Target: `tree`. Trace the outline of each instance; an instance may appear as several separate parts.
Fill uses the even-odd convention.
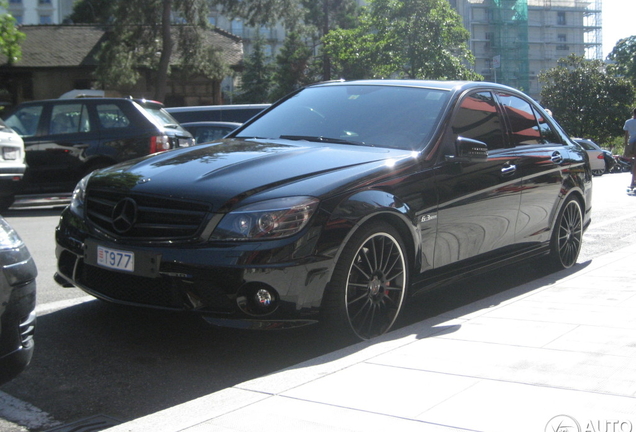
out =
[[[618,42],[608,56],[608,59],[615,62],[616,74],[624,76],[628,79],[636,86],[636,35],[619,40]]]
[[[271,96],[272,100],[276,100],[297,89],[305,85],[310,84],[307,71],[312,54],[311,50],[304,42],[298,32],[289,32],[285,39],[284,44],[276,58],[276,67],[273,78],[274,84],[274,88]]]
[[[236,98],[236,102],[241,103],[265,103],[269,101],[269,95],[272,84],[272,66],[269,64],[264,51],[264,39],[258,33],[253,45],[253,50],[249,57],[244,60],[244,71],[242,75],[241,92]]]
[[[96,24],[107,24],[112,21],[115,11],[116,6],[119,0],[79,0],[74,3],[72,12],[69,18],[73,23]]]
[[[123,88],[134,85],[140,78],[139,68],[145,68],[154,74],[155,100],[163,100],[166,92],[166,85],[175,46],[178,52],[174,53],[179,62],[177,66],[181,74],[188,75],[201,74],[212,79],[221,79],[227,71],[227,67],[223,64],[218,51],[205,42],[205,31],[210,29],[207,19],[208,9],[208,0],[126,0],[117,3],[109,37],[99,54],[99,63],[96,74],[102,85]],[[184,24],[173,25],[173,19],[176,15]],[[172,38],[176,32],[177,39]]]
[[[337,71],[345,78],[395,77],[402,78],[446,79],[482,79],[467,66],[474,63],[474,58],[468,47],[469,33],[463,26],[461,18],[446,0],[370,0],[360,18],[360,26],[353,29],[343,29],[331,31],[323,40],[326,50],[334,60]]]
[[[6,56],[8,65],[11,65],[20,59],[22,54],[20,44],[26,37],[24,33],[20,32],[16,26],[16,20],[10,13],[5,13],[0,16],[0,53]],[[6,1],[2,0],[0,2],[0,8],[4,8],[6,10],[7,6]]]
[[[317,75],[323,80],[328,80],[331,76],[331,61],[328,54],[321,50],[322,39],[329,31],[340,28],[351,28],[355,26],[358,6],[355,0],[255,0],[247,1],[225,0],[213,0],[213,2],[222,6],[225,13],[232,17],[242,19],[244,23],[250,26],[271,25],[278,22],[282,22],[287,32],[296,33],[309,44],[314,52],[319,53],[318,58],[311,64],[319,67],[320,71]]]
[[[630,114],[636,95],[634,86],[624,78],[613,75],[601,60],[587,60],[583,57],[572,54],[559,60],[557,66],[539,74],[539,81],[544,83],[541,92],[542,104],[551,110],[554,116],[570,135],[591,139],[603,144],[609,143],[613,137],[621,135],[623,122]]]

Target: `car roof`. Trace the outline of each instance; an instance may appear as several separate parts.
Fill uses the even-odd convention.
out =
[[[453,91],[461,91],[474,88],[486,87],[518,92],[516,89],[501,84],[484,81],[458,81],[428,80],[406,79],[376,79],[374,80],[364,80],[346,81],[342,80],[322,82],[309,86],[328,86],[351,85],[369,85],[392,86],[400,86],[415,87]]]
[[[117,101],[133,101],[139,104],[146,106],[152,106],[163,107],[163,104],[160,102],[151,100],[143,99],[121,98],[90,97],[83,97],[81,98],[57,99],[50,99],[27,101],[21,103],[17,106],[25,105],[29,105],[42,103],[71,104],[80,102],[91,101],[110,102]]]

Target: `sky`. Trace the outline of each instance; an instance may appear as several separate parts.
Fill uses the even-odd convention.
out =
[[[620,39],[630,36],[636,35],[636,0],[602,0],[602,25],[603,59],[609,54]]]

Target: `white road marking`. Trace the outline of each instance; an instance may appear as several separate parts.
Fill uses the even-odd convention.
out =
[[[0,391],[0,417],[9,421],[20,425],[30,430],[42,430],[61,425],[61,422],[55,420],[51,415],[28,403]]]
[[[84,296],[76,298],[48,303],[41,305],[36,306],[35,310],[37,315],[43,315],[63,309],[69,307],[85,303],[93,300],[97,301],[96,297],[90,296]]]

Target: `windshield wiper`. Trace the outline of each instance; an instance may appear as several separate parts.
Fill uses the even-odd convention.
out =
[[[321,136],[315,136],[293,135],[280,135],[279,139],[298,140],[304,140],[314,142],[326,142],[338,144],[364,145],[369,145],[364,142],[360,141],[355,141],[338,138],[333,138]]]

